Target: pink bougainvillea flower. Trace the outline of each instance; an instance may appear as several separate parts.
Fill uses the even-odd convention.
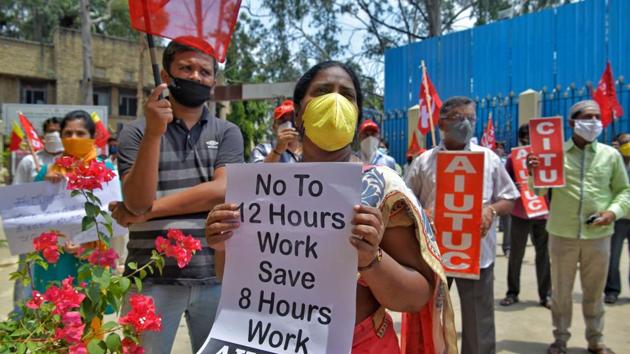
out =
[[[107,267],[114,268],[116,267],[116,261],[119,257],[115,250],[111,249],[103,250],[97,249],[90,254],[87,259],[89,263],[103,267]]]
[[[61,315],[61,320],[63,324],[63,328],[55,328],[55,339],[64,340],[71,344],[76,344],[81,342],[81,338],[86,325],[82,321],[81,316],[79,312],[74,311],[72,312],[66,312]]]
[[[35,290],[33,290],[32,294],[32,298],[28,301],[26,303],[26,307],[33,310],[37,309],[45,302],[45,298],[42,294]]]
[[[122,341],[122,353],[125,354],[144,354],[144,349],[133,341],[133,340],[127,337],[125,337]]]
[[[161,316],[155,313],[155,306],[152,298],[150,297],[139,294],[133,294],[130,299],[131,309],[125,316],[119,318],[118,322],[123,325],[131,325],[135,330],[139,334],[145,331],[161,331],[162,325],[162,321]]]
[[[93,160],[89,164],[85,165],[79,164],[73,171],[67,175],[68,181],[67,189],[72,190],[88,190],[92,191],[95,189],[102,189],[102,184],[110,181],[116,176],[111,170],[106,167],[105,163]]]
[[[58,262],[59,258],[58,236],[56,232],[45,232],[33,240],[33,244],[36,251],[40,251],[48,263],[54,264]]]
[[[167,240],[161,236],[156,237],[155,246],[158,252],[164,253],[166,257],[173,258],[176,260],[179,268],[183,268],[187,266],[196,252],[197,251],[201,250],[201,242],[190,235],[185,236],[181,230],[169,229],[167,233]]]
[[[85,295],[77,291],[72,284],[74,278],[70,276],[62,281],[61,289],[55,285],[51,285],[45,292],[44,297],[47,301],[54,303],[55,306],[53,312],[55,314],[62,315],[70,310],[74,308],[78,308],[85,297]]]

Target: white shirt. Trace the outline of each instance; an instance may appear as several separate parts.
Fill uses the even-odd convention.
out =
[[[520,194],[506,170],[498,155],[490,149],[471,143],[463,150],[484,152],[484,173],[483,206],[488,205],[502,199],[511,200],[519,198]],[[406,183],[418,198],[423,208],[434,209],[435,205],[436,175],[437,152],[447,150],[444,145],[440,144],[417,157],[412,163],[405,179]],[[496,256],[496,231],[498,218],[495,218],[485,237],[481,240],[480,268],[486,268],[492,265]]]
[[[12,184],[16,185],[21,184],[29,183],[33,182],[38,173],[34,159],[33,155],[29,154],[24,157],[19,163],[17,168],[15,174]],[[40,166],[48,165],[53,163],[56,158],[60,156],[60,154],[53,155],[43,150],[37,153],[36,153]]]

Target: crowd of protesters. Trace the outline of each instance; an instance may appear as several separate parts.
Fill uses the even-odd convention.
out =
[[[487,354],[495,352],[494,275],[498,230],[504,231],[503,252],[508,259],[507,288],[500,306],[511,306],[519,302],[521,270],[528,237],[534,245],[539,304],[551,310],[553,340],[547,353],[566,353],[572,317],[572,288],[579,269],[587,348],[590,353],[614,353],[603,341],[604,303],[613,304],[618,300],[622,283],[619,265],[624,239],[630,240],[630,134],[621,134],[614,138],[615,148],[596,141],[601,132],[600,109],[594,101],[580,101],[572,107],[567,118],[573,132],[564,145],[565,187],[537,191],[549,203],[549,214],[529,219],[519,199],[512,158],[506,155],[505,144],[498,144],[494,151],[474,143],[473,131],[477,120],[474,101],[466,97],[451,97],[440,108],[438,126],[442,138],[438,146],[409,153],[403,170],[388,153],[388,146],[376,121],[362,118],[363,99],[360,81],[352,69],[341,63],[330,61],[313,66],[298,80],[292,100],[283,101],[272,113],[270,142],[258,144],[251,153],[250,163],[352,162],[364,164],[364,178],[382,178],[383,193],[400,194],[407,217],[394,220],[381,213],[395,209],[384,200],[371,200],[357,207],[350,243],[356,248],[359,260],[353,353],[400,353],[400,346],[387,311],[417,313],[427,306],[444,317],[424,319],[417,325],[432,327],[432,338],[419,338],[423,343],[439,338],[441,354],[458,352],[453,320],[446,315],[450,309],[449,286],[456,285],[461,304],[461,354]],[[153,90],[144,106],[145,117],[126,125],[108,144],[109,156],[98,156],[94,147],[94,124],[86,111],[72,111],[62,119],[51,118],[43,124],[45,149],[22,159],[13,178],[14,185],[44,180],[58,184],[67,172],[54,164],[57,157],[68,154],[85,161],[100,159],[119,174],[124,199],[109,206],[115,221],[129,228],[126,262],[141,265],[149,261],[155,238],[174,226],[202,241],[203,247],[185,269],[167,259],[163,273],[145,277],[142,292],[152,297],[163,321],[163,331],[142,333],[142,345],[148,353],[170,353],[181,317],[185,317],[193,350],[200,349],[211,329],[219,301],[221,281],[218,271],[224,260],[224,243],[239,225],[230,221],[238,217],[237,206],[224,203],[227,179],[225,164],[244,163],[243,139],[238,126],[215,117],[204,104],[210,99],[218,68],[215,58],[172,40],[163,53],[162,84]],[[484,169],[480,279],[447,278],[440,263],[431,258],[419,244],[428,243],[435,247],[434,230],[423,222],[432,216],[436,195],[436,157],[440,151],[467,151],[484,153]],[[78,245],[66,244],[66,260],[47,270],[33,269],[34,287],[43,292],[47,282],[75,273],[79,262],[71,254]],[[13,298],[17,302],[29,298],[30,288],[16,285]],[[529,145],[528,125],[518,128],[518,144]],[[530,154],[526,162],[531,172],[539,167],[538,155]],[[160,98],[168,87],[169,97]]]

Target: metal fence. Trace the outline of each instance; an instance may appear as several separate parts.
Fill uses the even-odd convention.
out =
[[[476,99],[477,109],[477,123],[475,129],[475,136],[480,140],[488,121],[489,114],[492,113],[496,139],[498,141],[504,142],[507,150],[518,145],[517,134],[519,118],[518,113],[518,96],[514,95],[507,96],[490,96],[480,99]],[[566,117],[571,106],[577,102],[591,97],[591,88],[586,86],[580,87],[570,86],[563,89],[559,88],[549,91],[545,89],[540,91],[541,95],[541,111],[543,117],[556,116]],[[407,112],[402,110],[393,110],[385,114],[382,121],[383,131],[383,137],[389,141],[391,155],[400,163],[404,162],[407,149]],[[609,144],[615,135],[621,133],[630,133],[630,85],[619,82],[617,86],[617,92],[618,98],[624,110],[624,115],[606,128],[598,140]],[[573,133],[565,118],[565,139]],[[429,133],[427,146],[433,146]]]
[[[478,135],[487,120],[487,113],[492,110],[499,140],[504,140],[510,145],[515,144],[514,132],[517,128],[517,94],[529,88],[542,90],[544,94],[542,112],[544,116],[564,114],[572,102],[589,97],[589,91],[584,87],[598,81],[607,61],[611,61],[615,78],[619,79],[619,94],[627,116],[630,110],[628,99],[628,88],[623,85],[623,77],[630,77],[630,27],[628,23],[630,0],[585,0],[462,31],[387,50],[385,54],[385,85],[383,134],[390,142],[390,150],[399,163],[403,161],[407,146],[407,109],[417,104],[421,78],[420,61],[425,60],[431,78],[442,99],[457,95],[472,97],[478,101]],[[609,140],[616,129],[628,131],[628,122],[626,116],[604,134]]]

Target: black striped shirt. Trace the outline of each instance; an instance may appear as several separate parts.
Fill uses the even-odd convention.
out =
[[[209,115],[205,107],[201,119],[189,131],[184,122],[176,118],[168,125],[166,133],[162,136],[161,141],[157,192],[157,199],[212,180],[215,169],[230,163],[243,163],[243,140],[240,130],[236,125]],[[151,252],[155,247],[155,238],[160,235],[165,237],[168,228],[181,229],[186,235],[190,234],[201,241],[203,249],[195,254],[187,267],[180,269],[174,259],[167,258],[162,277],[158,274],[148,275],[144,282],[159,284],[188,285],[199,285],[212,283],[215,278],[215,272],[213,250],[208,248],[204,236],[204,226],[207,212],[194,214],[171,216],[151,220],[147,222],[133,225],[129,229],[128,257],[125,263],[134,262],[141,266],[150,260]],[[135,160],[144,133],[145,125],[144,119],[139,119],[123,127],[119,137],[119,148],[118,167],[120,176],[124,176],[131,168]],[[132,271],[126,266],[125,275]]]

